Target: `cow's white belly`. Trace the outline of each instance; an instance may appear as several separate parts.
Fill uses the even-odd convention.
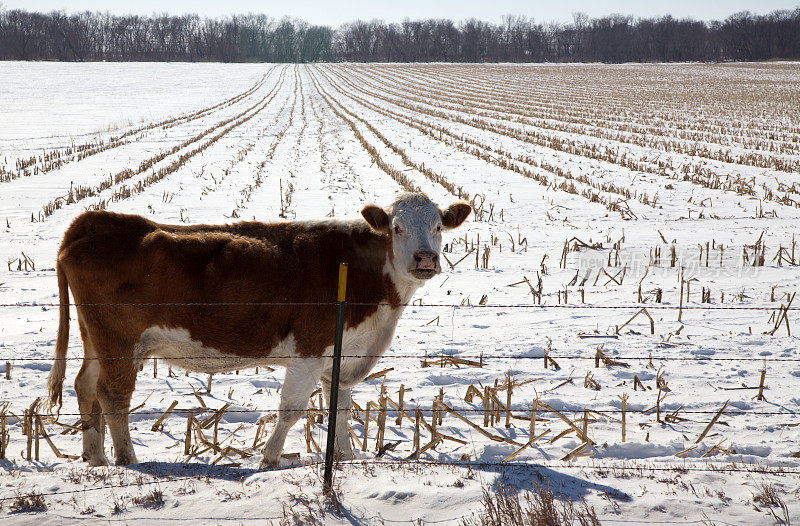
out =
[[[294,360],[321,359],[325,362],[323,368],[329,372],[332,365],[333,346],[326,347],[322,357],[303,358],[297,352],[294,334],[290,334],[263,358],[248,358],[235,356],[204,345],[200,342],[191,338],[189,331],[183,328],[169,328],[161,326],[152,326],[145,330],[134,347],[134,359],[140,371],[146,358],[157,357],[177,367],[187,370],[208,373],[219,373],[265,365],[290,366]],[[342,384],[351,385],[362,380],[372,369],[380,357],[389,347],[401,310],[379,307],[377,311],[356,327],[346,329],[343,335],[343,354],[340,377]]]
[[[170,364],[186,370],[209,373],[217,373],[249,368],[261,365],[284,365],[285,357],[296,356],[294,338],[291,334],[271,351],[275,358],[246,358],[224,353],[214,348],[204,346],[201,342],[192,339],[188,331],[182,328],[168,328],[160,326],[152,326],[143,332],[138,343],[134,347],[134,355],[138,368],[142,368],[144,360],[151,357],[157,357],[163,359]]]

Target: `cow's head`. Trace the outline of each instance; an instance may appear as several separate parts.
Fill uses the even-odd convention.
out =
[[[463,223],[471,211],[470,205],[462,202],[456,202],[443,211],[425,195],[418,193],[402,194],[387,210],[374,205],[364,207],[361,214],[373,230],[389,235],[392,240],[393,264],[396,270],[405,278],[424,281],[441,272],[439,257],[442,240],[442,231],[455,228]]]

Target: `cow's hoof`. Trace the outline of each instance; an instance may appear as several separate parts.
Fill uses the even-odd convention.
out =
[[[265,457],[260,461],[259,469],[274,469],[280,467],[280,458],[274,459],[269,459]]]
[[[126,454],[120,454],[116,456],[116,462],[115,462],[117,466],[125,466],[134,464],[138,463],[135,453],[131,452]]]
[[[88,457],[86,455],[82,456],[82,460],[88,463],[89,467],[95,467],[108,466],[108,461],[104,456],[96,457]]]

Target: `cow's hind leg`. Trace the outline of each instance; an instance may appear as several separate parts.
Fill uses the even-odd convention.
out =
[[[320,379],[322,372],[322,360],[315,358],[293,358],[286,369],[286,376],[282,388],[277,423],[264,448],[263,453],[262,467],[277,467],[280,462],[280,458],[288,431],[301,417],[303,412],[307,407],[309,398]]]
[[[131,397],[134,390],[137,371],[133,359],[120,359],[102,360],[97,387],[97,396],[105,416],[105,420],[112,438],[114,449],[116,465],[127,465],[137,463],[130,435],[128,415]],[[117,357],[119,353],[111,353],[110,356]]]
[[[104,451],[104,437],[105,425],[101,407],[97,399],[97,385],[100,369],[99,363],[89,351],[90,347],[85,347],[86,355],[75,381],[75,387],[81,419],[81,426],[83,442],[82,458],[91,466],[102,466],[108,464]]]

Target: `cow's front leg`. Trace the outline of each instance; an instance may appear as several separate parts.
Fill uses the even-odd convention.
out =
[[[280,463],[280,458],[288,432],[293,425],[299,420],[307,407],[309,398],[320,379],[323,370],[322,359],[316,358],[293,358],[287,366],[285,379],[281,391],[281,397],[276,426],[265,445],[263,452],[262,467],[277,467]]]
[[[354,455],[347,428],[348,418],[352,403],[351,398],[351,388],[343,386],[341,381],[337,399],[337,413],[335,433],[334,453],[337,460],[352,460]],[[330,379],[322,378],[323,390],[326,400],[327,406],[331,408],[331,386]]]

